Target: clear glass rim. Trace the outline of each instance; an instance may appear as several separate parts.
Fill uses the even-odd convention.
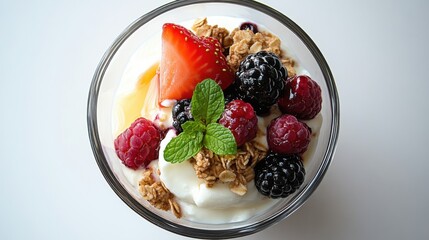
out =
[[[276,10],[261,3],[253,1],[225,0],[216,1],[204,0],[178,0],[166,4],[142,16],[126,28],[113,43],[103,56],[95,72],[90,86],[87,105],[87,118],[88,132],[92,149],[97,163],[105,179],[113,190],[130,208],[150,222],[158,226],[174,233],[189,237],[195,237],[207,239],[216,239],[233,238],[248,235],[262,230],[280,221],[288,216],[298,209],[309,197],[321,182],[329,166],[334,155],[339,132],[340,114],[339,99],[333,76],[327,62],[318,48],[308,35],[295,23],[290,19]],[[270,16],[282,23],[298,36],[310,51],[320,67],[326,82],[330,98],[332,124],[331,125],[327,149],[316,175],[294,200],[291,204],[289,208],[277,215],[257,223],[237,228],[217,230],[202,229],[187,227],[167,220],[160,217],[144,207],[129,194],[122,186],[115,176],[104,155],[98,132],[97,115],[97,108],[98,96],[102,80],[106,70],[109,64],[116,52],[127,38],[141,26],[157,16],[178,7],[195,4],[206,3],[210,2],[221,3],[229,3],[253,8]]]

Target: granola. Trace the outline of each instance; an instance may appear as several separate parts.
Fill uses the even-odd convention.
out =
[[[247,191],[247,183],[253,180],[254,176],[253,169],[257,162],[258,162],[266,156],[267,150],[261,145],[253,141],[245,143],[241,149],[239,149],[236,155],[228,155],[220,156],[207,149],[202,149],[198,154],[189,160],[193,166],[198,178],[204,180],[207,187],[213,187],[215,183],[220,182],[225,183],[229,183],[229,187],[231,191],[241,196],[243,196]]]
[[[226,28],[218,27],[218,25],[209,25],[207,22],[207,18],[202,18],[204,19],[197,19],[194,23],[192,27],[192,29],[196,34],[197,36],[202,37],[202,36],[207,37],[212,37],[217,39],[220,43],[224,49],[226,49],[230,47],[233,43],[233,41],[230,35],[228,30]]]
[[[247,55],[261,51],[266,51],[273,52],[281,58],[282,62],[288,73],[289,77],[296,75],[295,66],[295,61],[287,56],[281,48],[281,42],[279,38],[271,33],[262,31],[260,32],[254,33],[250,30],[242,30],[235,28],[230,34],[226,28],[220,28],[216,25],[209,25],[206,18],[196,20],[192,28],[197,36],[213,37],[218,39],[224,49],[229,49],[227,58],[228,64],[234,72],[238,70],[240,63]]]
[[[139,183],[139,190],[143,198],[149,202],[153,206],[159,209],[167,211],[171,210],[176,217],[179,218],[181,217],[181,212],[180,207],[174,199],[174,195],[165,187],[163,183],[154,179],[153,174],[153,169],[148,169],[143,173],[143,177]]]

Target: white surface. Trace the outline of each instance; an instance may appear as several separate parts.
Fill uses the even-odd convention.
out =
[[[290,17],[306,31],[322,51],[334,74],[340,95],[341,109],[340,138],[334,160],[321,185],[304,206],[286,220],[247,239],[428,239],[429,189],[425,178],[429,169],[429,132],[428,75],[429,57],[428,3],[424,1],[332,1],[268,1],[263,1]],[[89,86],[97,64],[105,51],[123,29],[141,15],[168,1],[31,1],[4,1],[0,2],[0,108],[0,158],[1,164],[0,185],[0,239],[142,239],[149,233],[152,239],[186,239],[156,227],[138,216],[119,199],[104,180],[93,157],[86,130],[86,105]]]

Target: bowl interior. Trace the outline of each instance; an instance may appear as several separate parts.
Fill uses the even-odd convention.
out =
[[[255,2],[229,1],[208,3],[204,2],[176,1],[151,12],[139,19],[123,32],[104,56],[94,77],[90,92],[88,111],[88,122],[91,141],[96,158],[101,170],[109,183],[117,194],[135,211],[150,221],[168,230],[184,235],[191,236],[216,238],[238,236],[258,231],[288,216],[304,202],[319,184],[328,166],[333,154],[337,137],[338,127],[338,100],[332,75],[323,57],[320,52],[311,40],[299,27],[283,15],[261,4]],[[139,52],[147,56],[141,64],[141,69],[133,70],[136,75],[143,73],[151,66],[159,60],[161,49],[161,35],[162,25],[167,22],[174,22],[190,28],[195,19],[207,17],[210,24],[217,24],[221,26],[238,27],[237,23],[244,21],[255,22],[260,27],[278,36],[282,41],[282,48],[286,50],[287,54],[297,61],[297,74],[309,74],[321,86],[323,102],[320,117],[322,121],[317,140],[311,143],[316,145],[312,154],[305,162],[306,168],[306,175],[305,182],[299,190],[287,198],[281,200],[275,205],[264,213],[253,217],[246,221],[220,224],[203,224],[182,219],[176,219],[171,213],[158,210],[152,207],[142,198],[137,189],[125,176],[123,167],[115,153],[113,145],[115,137],[114,108],[118,92],[128,91],[129,86],[133,86],[132,82],[124,84],[121,80],[130,60]]]

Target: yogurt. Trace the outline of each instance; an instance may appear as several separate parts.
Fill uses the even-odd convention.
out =
[[[170,130],[161,142],[158,166],[161,173],[160,178],[165,185],[175,196],[182,208],[183,216],[190,220],[201,222],[218,223],[222,223],[234,221],[243,221],[258,212],[269,207],[277,201],[265,197],[257,192],[252,180],[248,185],[248,191],[244,196],[240,196],[230,191],[228,184],[224,184],[219,182],[209,189],[203,180],[199,179],[196,175],[192,165],[189,161],[172,164],[165,161],[162,154],[167,144],[176,134],[174,130]]]

